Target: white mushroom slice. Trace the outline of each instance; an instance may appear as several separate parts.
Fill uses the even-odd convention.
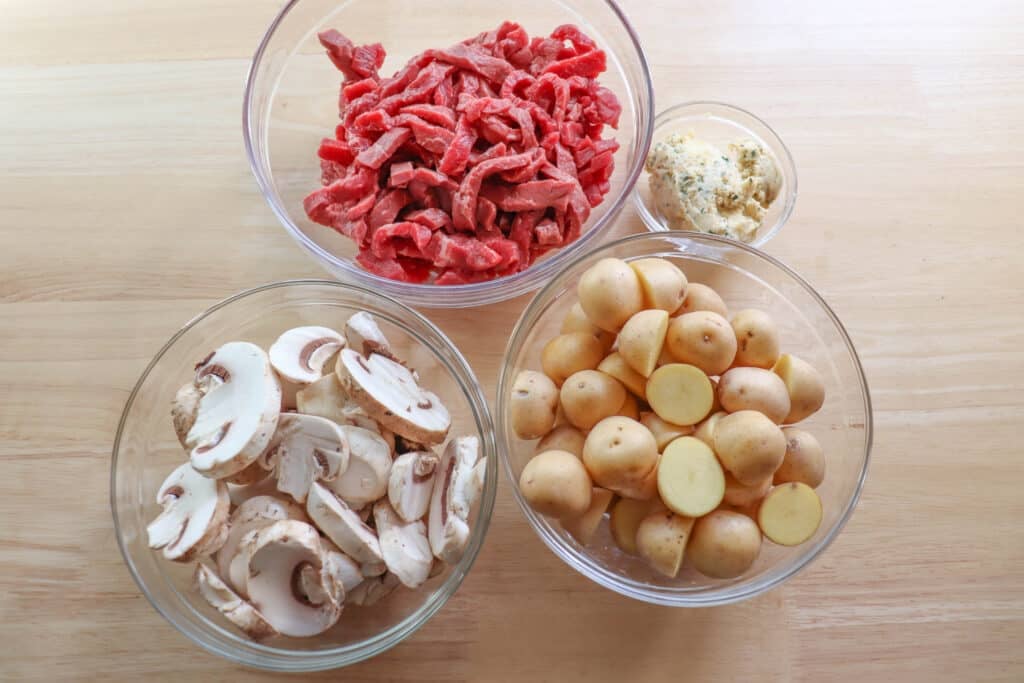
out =
[[[473,469],[479,456],[479,440],[475,437],[459,437],[449,442],[442,457],[439,471],[432,494],[429,513],[429,539],[432,551],[439,558],[450,564],[456,563],[461,557],[469,538],[468,514],[473,502],[474,477]]]
[[[298,410],[298,403],[297,394],[308,385],[294,383],[279,377],[282,393],[281,412]]]
[[[384,427],[401,436],[429,445],[441,443],[446,438],[451,422],[448,411],[436,395],[420,387],[409,370],[395,361],[378,354],[373,354],[367,358],[350,349],[343,349],[339,355],[336,370],[344,389],[367,413]]]
[[[247,590],[243,583],[245,574],[245,563],[232,574],[232,562],[239,553],[243,538],[251,531],[260,529],[274,522],[289,519],[301,521],[308,521],[305,510],[293,502],[268,495],[263,495],[247,499],[232,512],[228,520],[229,531],[223,545],[214,556],[218,575],[226,581],[243,596],[247,595]]]
[[[271,495],[277,495],[276,481],[269,473],[265,471],[266,477],[258,482],[246,485],[234,485],[227,481],[230,501],[233,506],[239,506],[247,500],[256,496]]]
[[[387,570],[387,563],[383,562],[375,562],[365,563],[360,566],[360,572],[363,577],[368,578],[380,576],[384,574]]]
[[[298,412],[325,418],[340,424],[348,422],[343,409],[349,401],[349,397],[341,385],[340,381],[335,373],[330,373],[310,384],[296,393],[296,404]]]
[[[245,342],[231,342],[222,346],[197,367],[196,385],[210,387],[200,400],[196,419],[186,438],[186,446],[191,449],[191,463],[195,470],[208,477],[225,477],[245,469],[265,450],[277,426],[281,403],[281,390],[266,353],[256,345]]]
[[[358,312],[349,318],[345,326],[345,335],[349,343],[349,347],[366,356],[376,353],[396,361],[401,362],[394,354],[391,345],[377,324],[375,318],[367,312]]]
[[[428,511],[439,460],[438,455],[429,452],[409,452],[398,457],[393,463],[388,483],[388,498],[396,513],[405,521],[414,521],[422,518]]]
[[[317,326],[305,326],[286,330],[269,348],[269,356],[272,366],[282,378],[294,383],[307,384],[314,382],[323,376],[325,363],[346,344],[345,337],[330,328]]]
[[[299,503],[304,503],[310,487],[316,480],[331,481],[347,469],[349,460],[349,445],[347,436],[337,424],[325,418],[293,413],[281,414],[277,431],[270,445],[259,461],[262,466],[273,471],[279,491],[286,493]]]
[[[173,471],[162,484],[156,496],[156,502],[163,507],[163,512],[147,526],[149,548],[160,550],[166,559],[181,562],[189,562],[200,556],[216,551],[226,540],[228,515],[230,507],[227,486],[222,482],[204,477],[193,469],[189,463],[184,463]]]
[[[259,459],[258,459],[242,470],[223,478],[224,483],[240,486],[250,486],[266,479],[272,474],[265,469]]]
[[[433,558],[425,524],[419,520],[407,522],[400,518],[387,500],[380,500],[374,506],[374,514],[382,552],[388,571],[394,574],[405,585],[410,588],[416,588],[427,580],[433,563]]]
[[[194,578],[199,594],[212,606],[254,641],[261,641],[277,635],[276,631],[259,611],[232,591],[211,569],[202,563],[198,563],[195,570]]]
[[[358,563],[344,553],[330,540],[322,537],[321,541],[324,570],[333,580],[341,584],[346,595],[362,583],[365,578],[361,571]]]
[[[384,438],[369,430],[342,424],[341,429],[347,437],[349,445],[349,460],[347,469],[335,479],[327,484],[331,490],[339,496],[353,509],[359,509],[374,502],[386,494],[389,476],[392,465],[391,451]]]
[[[382,562],[383,558],[376,533],[365,524],[354,511],[350,508],[330,490],[318,483],[314,483],[310,489],[307,501],[307,512],[318,528],[346,554],[360,563]]]
[[[386,573],[378,578],[367,579],[347,595],[346,604],[350,604],[367,607],[375,604],[389,595],[401,584],[398,578],[392,574]]]
[[[319,534],[311,525],[292,520],[276,522],[256,532],[249,560],[246,582],[251,603],[277,631],[284,635],[296,637],[312,636],[323,632],[336,623],[342,611],[343,596],[337,592],[338,584],[324,576]]]
[[[171,412],[174,429],[179,441],[183,447],[188,448],[186,441],[187,436],[195,421],[202,393],[194,383],[190,382],[179,388],[172,402]]]

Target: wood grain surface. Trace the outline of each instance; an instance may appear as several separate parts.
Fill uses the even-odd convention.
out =
[[[791,147],[800,172],[800,198],[793,218],[767,249],[800,271],[836,309],[862,354],[876,409],[873,463],[861,504],[842,535],[818,561],[783,587],[741,605],[678,611],[632,602],[587,582],[546,550],[517,510],[504,480],[485,548],[459,594],[414,637],[373,661],[303,680],[529,681],[1023,681],[1024,666],[1024,455],[1019,434],[1024,405],[1024,243],[1020,210],[1024,179],[1024,4],[1012,2],[779,2],[625,1],[652,62],[659,108],[684,100],[715,99],[740,104],[769,120]],[[267,281],[322,274],[292,243],[261,198],[245,161],[239,128],[241,87],[249,55],[279,3],[266,0],[4,0],[0,40],[0,681],[234,681],[274,677],[231,665],[194,647],[151,608],[132,581],[116,549],[108,503],[108,464],[116,421],[136,377],[160,345],[189,317],[230,293]],[[466,352],[491,397],[505,339],[526,299],[474,311],[431,312],[433,318]],[[639,229],[628,212],[618,231]]]

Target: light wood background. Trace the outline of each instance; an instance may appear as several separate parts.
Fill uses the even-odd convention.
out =
[[[527,526],[503,483],[486,546],[459,594],[413,638],[374,660],[311,680],[497,681],[536,680],[1022,681],[1024,676],[1024,456],[1020,438],[1024,394],[1024,4],[1009,1],[795,2],[626,1],[653,65],[660,108],[681,100],[711,98],[736,103],[765,116],[790,145],[799,167],[801,195],[791,222],[767,249],[805,275],[834,306],[860,351],[874,395],[876,433],[873,464],[861,505],[839,540],[810,568],[780,589],[740,605],[695,611],[651,607],[599,589],[550,555]],[[272,675],[241,670],[194,647],[152,611],[131,580],[116,549],[107,501],[109,452],[119,412],[139,372],[167,337],[196,312],[230,293],[267,281],[320,274],[281,231],[258,193],[244,158],[239,123],[241,89],[248,58],[279,3],[267,0],[2,0],[0,27],[0,680],[265,680]],[[506,337],[525,299],[473,312],[435,313],[433,317],[466,352],[491,395]]]

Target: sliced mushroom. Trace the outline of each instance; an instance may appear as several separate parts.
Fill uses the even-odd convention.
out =
[[[422,518],[428,510],[439,458],[434,452],[411,452],[401,455],[394,461],[389,478],[388,491],[388,498],[396,513],[405,521],[414,521]]]
[[[436,395],[420,387],[409,370],[395,361],[376,353],[367,358],[350,349],[343,349],[339,355],[336,370],[343,387],[355,402],[380,424],[398,435],[429,445],[441,443],[446,438],[451,422],[448,411]]]
[[[225,477],[243,470],[265,450],[277,426],[281,403],[281,388],[266,353],[256,345],[245,342],[231,342],[222,346],[197,367],[195,384],[199,387],[209,387],[200,400],[196,419],[186,437],[186,446],[191,449],[191,463],[195,470],[207,477]]]
[[[375,318],[368,312],[358,312],[349,318],[345,326],[345,335],[349,343],[349,347],[366,356],[376,353],[398,362],[402,362],[394,355],[391,345],[377,324]]]
[[[340,424],[348,422],[343,409],[350,400],[335,373],[330,373],[310,384],[296,393],[296,404],[298,412],[325,418]]]
[[[214,552],[224,543],[228,531],[227,522],[230,505],[226,484],[203,476],[194,470],[189,463],[184,463],[173,471],[162,484],[156,496],[156,502],[163,507],[163,512],[147,526],[149,548],[160,550],[166,559],[181,562],[189,562],[200,556]]]
[[[323,553],[324,570],[334,580],[342,585],[346,595],[362,583],[365,577],[360,569],[360,565],[350,557],[342,552],[333,542],[322,536],[320,540]]]
[[[295,413],[281,414],[277,431],[270,445],[259,461],[262,466],[273,471],[279,491],[286,493],[299,503],[304,503],[310,487],[317,480],[332,481],[347,469],[349,460],[349,445],[347,436],[337,424],[325,418]]]
[[[269,472],[264,471],[267,477],[255,483],[246,485],[234,485],[227,481],[230,501],[233,506],[239,506],[247,500],[256,496],[271,495],[277,495],[276,480],[270,476]]]
[[[379,577],[367,579],[347,595],[346,603],[358,606],[372,606],[389,595],[400,585],[399,579],[394,574],[386,573]]]
[[[395,439],[395,447],[394,449],[397,454],[402,454],[410,452],[420,452],[429,450],[426,445],[404,437],[396,436]]]
[[[258,459],[242,470],[223,478],[223,482],[238,486],[249,486],[255,484],[264,480],[271,476],[271,472],[265,469],[259,459]]]
[[[427,580],[433,563],[433,558],[425,524],[421,521],[406,522],[398,515],[387,500],[380,500],[374,506],[374,514],[382,552],[388,571],[395,575],[405,585],[410,588],[416,588]]]
[[[358,427],[343,425],[341,429],[347,437],[350,449],[348,467],[342,474],[328,484],[329,488],[340,497],[353,509],[359,509],[374,502],[386,494],[392,462],[390,449],[382,437],[372,431]]]
[[[225,542],[214,556],[218,575],[243,597],[247,596],[247,589],[244,584],[247,560],[242,561],[233,571],[232,561],[239,555],[244,537],[251,531],[258,530],[274,522],[289,519],[301,521],[309,521],[304,509],[291,501],[268,495],[264,495],[247,499],[232,512],[228,520],[229,529]]]
[[[232,591],[213,570],[200,562],[195,569],[194,578],[199,594],[212,606],[253,640],[261,641],[277,635],[276,631],[259,611]]]
[[[307,513],[320,530],[346,554],[360,563],[382,562],[383,558],[377,534],[360,520],[359,516],[329,489],[318,483],[314,483],[310,489],[307,501]]]
[[[346,344],[346,339],[339,333],[327,327],[313,326],[305,326],[291,329],[283,333],[270,347],[269,356],[272,366],[283,379],[299,384],[308,384],[322,378],[326,362]]]
[[[344,596],[338,592],[338,584],[325,575],[318,532],[310,525],[294,520],[277,521],[256,532],[252,541],[246,581],[251,603],[277,631],[284,635],[296,637],[312,636],[323,632],[335,624],[340,616]]]
[[[373,562],[365,563],[360,566],[360,572],[363,577],[368,578],[380,576],[384,574],[387,570],[387,566],[385,562],[381,561],[382,562]]]
[[[439,558],[450,564],[456,563],[461,557],[469,538],[468,518],[470,509],[475,501],[474,496],[477,489],[473,472],[479,456],[479,441],[476,436],[454,438],[446,447],[432,494],[429,513],[429,539],[432,551]]]
[[[172,403],[172,420],[175,432],[182,446],[188,448],[186,438],[195,421],[202,393],[194,383],[190,382],[179,388]]]

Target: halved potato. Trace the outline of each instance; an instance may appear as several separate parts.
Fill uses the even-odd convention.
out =
[[[627,393],[624,401],[622,405],[619,409],[616,414],[628,418],[639,421],[641,416],[637,399],[631,394]]]
[[[665,448],[658,465],[657,473],[658,491],[662,500],[669,509],[681,515],[699,517],[712,511],[722,502],[725,489],[725,475],[713,451],[704,442],[692,437],[682,437],[673,441]]]
[[[657,465],[659,456],[656,442],[649,430],[637,421],[622,416],[613,416],[600,421],[589,433],[584,443],[583,462],[591,476],[598,485],[623,495],[641,488],[652,471]]]
[[[634,555],[639,554],[636,541],[637,531],[643,519],[656,510],[665,510],[664,506],[659,499],[647,500],[641,500],[622,498],[613,505],[610,516],[610,528],[612,536],[616,543],[623,551]]]
[[[709,375],[718,375],[724,372],[732,365],[737,349],[736,338],[728,321],[721,315],[708,311],[696,311],[673,318],[666,334],[665,343],[673,357],[679,362],[694,365]]]
[[[779,330],[770,315],[759,310],[748,309],[737,312],[730,323],[734,331],[737,344],[735,366],[747,366],[770,369],[779,357],[780,341]]]
[[[645,395],[647,378],[636,371],[626,362],[619,352],[613,352],[603,359],[596,369],[618,380],[630,391],[640,399],[645,399]]]
[[[730,473],[725,472],[725,490],[723,498],[723,502],[736,508],[745,509],[758,504],[772,487],[772,479],[769,477],[754,485],[748,486],[740,482]]]
[[[715,578],[733,578],[741,575],[753,565],[759,554],[761,546],[761,533],[756,523],[746,515],[737,512],[719,509],[697,520],[692,531],[687,550],[687,555],[694,568],[702,574]]]
[[[636,533],[636,544],[638,553],[648,561],[654,569],[670,578],[676,578],[683,560],[687,541],[695,520],[691,517],[685,517],[666,510],[651,513],[641,521]]]
[[[722,411],[716,411],[696,426],[693,436],[699,439],[714,450],[714,433],[719,420],[729,413]]]
[[[583,447],[585,440],[585,433],[568,423],[557,426],[537,443],[534,453],[539,453],[550,450],[560,450],[569,452],[582,459]]]
[[[596,370],[583,370],[568,377],[562,385],[560,392],[560,402],[567,421],[585,432],[605,418],[617,414],[626,398],[626,390],[616,379]]]
[[[560,333],[564,334],[576,332],[585,332],[597,337],[605,351],[611,348],[615,340],[615,334],[601,329],[592,323],[584,312],[578,300],[570,309],[563,321],[560,331]]]
[[[662,451],[669,443],[678,438],[684,436],[688,436],[694,433],[694,427],[677,425],[668,422],[662,419],[656,414],[652,412],[643,412],[640,416],[640,422],[649,429],[657,442],[659,451]]]
[[[592,486],[591,480],[581,461],[573,454],[563,451],[546,451],[535,456],[526,464],[520,476],[520,491],[531,507],[542,514],[558,518],[580,516],[589,508]]]
[[[592,487],[590,507],[580,516],[562,519],[561,524],[564,529],[583,545],[589,544],[597,530],[614,496],[612,492],[599,487]]]
[[[554,337],[544,346],[541,356],[541,363],[544,373],[559,386],[571,375],[577,372],[596,368],[604,356],[604,350],[600,341],[591,334],[584,332],[573,332]]]
[[[559,397],[558,389],[550,378],[540,372],[523,370],[515,378],[509,400],[509,420],[513,430],[520,439],[529,440],[539,438],[550,432],[554,425]]]
[[[811,365],[805,361],[789,354],[782,354],[772,370],[783,380],[790,399],[790,410],[783,420],[787,425],[798,422],[818,411],[824,403],[825,395],[824,380],[818,371]]]
[[[781,424],[790,411],[790,398],[785,385],[779,376],[768,370],[751,367],[734,367],[721,376],[718,386],[718,398],[723,408],[732,413],[744,410],[757,410],[777,424]]]
[[[728,318],[728,310],[723,300],[714,289],[706,285],[699,283],[690,282],[687,287],[687,292],[682,304],[672,315],[677,316],[696,311],[709,311],[714,312],[724,317]]]
[[[653,372],[647,382],[646,391],[647,400],[654,412],[665,421],[680,425],[694,425],[708,415],[713,403],[713,392],[711,382],[705,373],[695,366],[678,363],[672,363],[661,367]]]
[[[823,514],[821,501],[814,489],[801,482],[791,482],[774,487],[765,497],[760,506],[758,513],[758,523],[765,536],[777,544],[788,546],[799,545],[812,537],[820,525]]]
[[[649,377],[654,370],[660,357],[668,328],[669,314],[665,311],[657,309],[650,309],[636,313],[626,322],[618,336],[618,352],[631,368],[645,377]]]
[[[783,433],[787,442],[785,455],[782,463],[775,473],[773,483],[777,485],[789,482],[801,482],[813,488],[817,488],[822,482],[824,478],[826,465],[823,450],[817,439],[811,434],[803,430],[792,428],[783,428]]]
[[[640,281],[644,297],[644,307],[660,309],[670,313],[676,311],[682,304],[685,298],[688,283],[685,274],[672,262],[663,258],[645,258],[630,262]]]
[[[604,258],[593,265],[582,275],[577,287],[578,298],[582,309],[590,320],[601,329],[611,332],[617,332],[629,318],[643,308],[643,293],[639,278],[634,270],[624,260],[613,258]]]
[[[785,454],[786,440],[780,428],[760,412],[744,410],[721,417],[714,429],[714,450],[724,467],[743,484],[753,486],[772,476],[782,462]]]

